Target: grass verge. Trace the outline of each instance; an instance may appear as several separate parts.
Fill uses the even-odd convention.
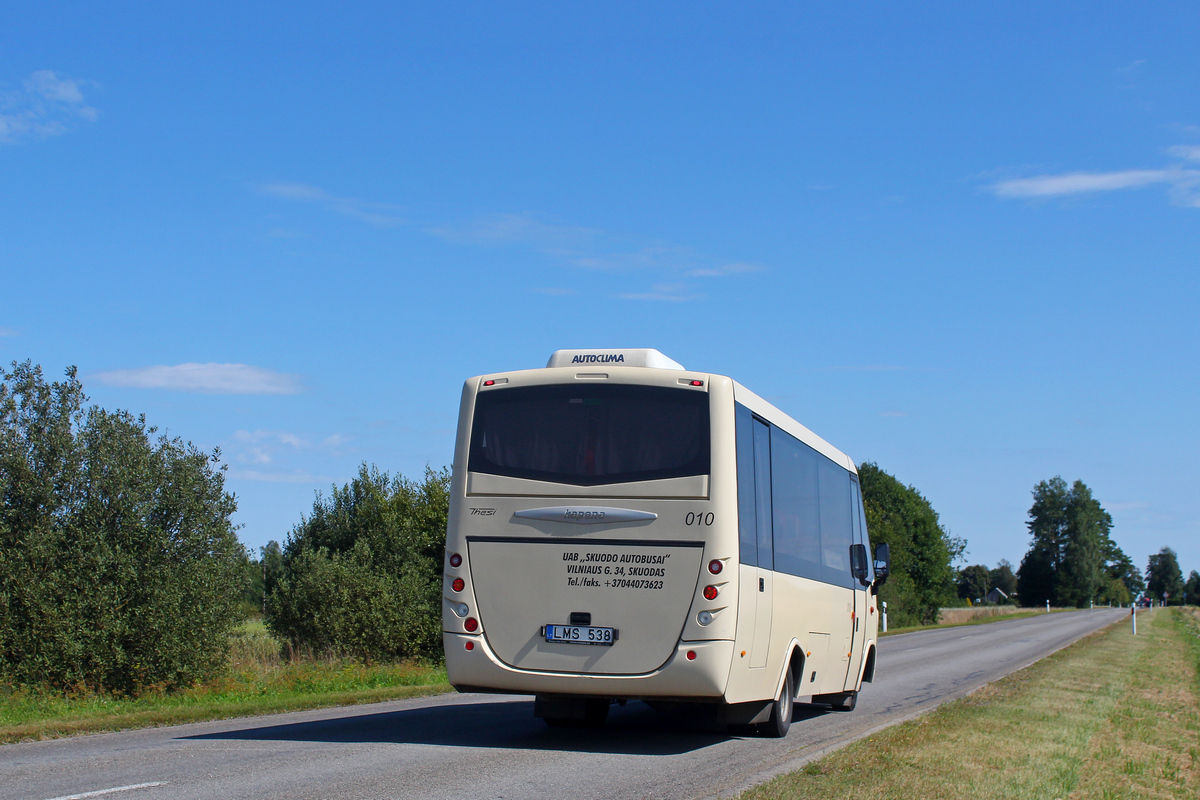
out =
[[[1194,798],[1200,795],[1200,620],[1195,609],[1139,613],[1139,636],[1132,636],[1128,623],[1116,624],[975,693],[910,722],[886,730],[742,794],[740,800],[781,800],[785,798],[879,798],[949,800],[1000,797],[1021,800],[1052,798]]]
[[[450,692],[443,667],[411,663],[369,665],[347,659],[299,659],[288,662],[279,659],[279,646],[259,623],[244,624],[233,639],[230,666],[221,677],[186,690],[167,693],[149,693],[132,699],[95,695],[74,695],[0,686],[0,744],[80,734],[365,703]]]

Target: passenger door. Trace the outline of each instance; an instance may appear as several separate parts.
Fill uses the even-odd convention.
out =
[[[756,526],[757,538],[757,596],[754,635],[750,657],[750,668],[761,668],[766,667],[771,636],[773,611],[773,537],[772,516],[770,426],[756,417],[753,421]]]
[[[853,622],[854,626],[851,639],[852,644],[844,687],[848,691],[858,690],[858,679],[861,672],[867,636],[868,621],[865,617],[869,612],[870,599],[866,588],[855,579],[853,594]],[[863,545],[865,550],[869,551],[859,482],[857,476],[851,475],[851,496],[854,543]],[[869,553],[867,557],[868,581],[873,577],[870,573],[871,565]]]

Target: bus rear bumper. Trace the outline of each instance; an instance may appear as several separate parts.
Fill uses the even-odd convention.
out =
[[[444,640],[448,681],[460,691],[473,691],[549,695],[572,695],[620,699],[717,700],[723,696],[730,671],[734,643],[728,640],[680,642],[671,658],[658,669],[650,673],[631,675],[544,672],[514,669],[500,662],[487,646],[485,637],[445,632]],[[467,642],[473,643],[473,649],[467,650]]]

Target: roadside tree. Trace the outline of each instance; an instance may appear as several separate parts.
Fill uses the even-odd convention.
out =
[[[960,571],[957,583],[958,594],[960,598],[978,601],[986,597],[990,588],[990,570],[984,565],[971,565]]]
[[[1028,524],[1032,540],[1018,573],[1018,594],[1023,605],[1040,605],[1048,601],[1054,605],[1084,607],[1113,595],[1124,596],[1112,585],[1111,574],[1120,571],[1119,560],[1125,556],[1110,539],[1111,517],[1093,497],[1090,489],[1080,480],[1069,487],[1060,476],[1035,485]]]
[[[1182,603],[1184,583],[1175,551],[1168,547],[1163,547],[1159,553],[1150,556],[1146,572],[1146,592],[1156,602],[1164,602],[1178,604]]]
[[[1190,605],[1200,605],[1200,572],[1193,570],[1190,573],[1184,588],[1185,598],[1185,602]]]
[[[39,368],[26,361],[1,374],[0,394],[0,677],[16,683],[134,694],[148,687],[179,687],[212,674],[224,665],[230,629],[236,623],[244,578],[243,552],[230,519],[237,503],[223,488],[224,472],[216,466],[219,453],[206,454],[176,438],[161,436],[140,417],[82,405],[87,401],[73,368],[67,370],[65,381],[47,384]]]
[[[956,597],[953,563],[960,558],[965,546],[962,540],[951,536],[942,526],[931,504],[913,486],[906,486],[873,463],[860,464],[859,473],[868,528],[873,544],[886,543],[890,546],[891,574],[881,590],[880,599],[889,603],[889,618],[895,627],[937,621],[940,609]]]

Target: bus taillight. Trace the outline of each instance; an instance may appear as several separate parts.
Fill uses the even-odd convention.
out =
[[[476,619],[472,617],[468,617],[464,623],[464,627],[467,632],[475,632],[478,628],[478,623]]]
[[[454,592],[461,592],[465,587],[465,581],[461,578],[455,578],[451,585]]]
[[[714,575],[720,574],[723,568],[722,562],[718,559],[712,559],[708,565],[708,570]]]
[[[715,600],[718,595],[719,591],[717,587],[713,585],[709,585],[704,588],[703,595],[706,600]]]
[[[460,554],[455,553],[450,556],[449,561],[450,565],[455,568],[461,566],[462,562],[462,558]]]

